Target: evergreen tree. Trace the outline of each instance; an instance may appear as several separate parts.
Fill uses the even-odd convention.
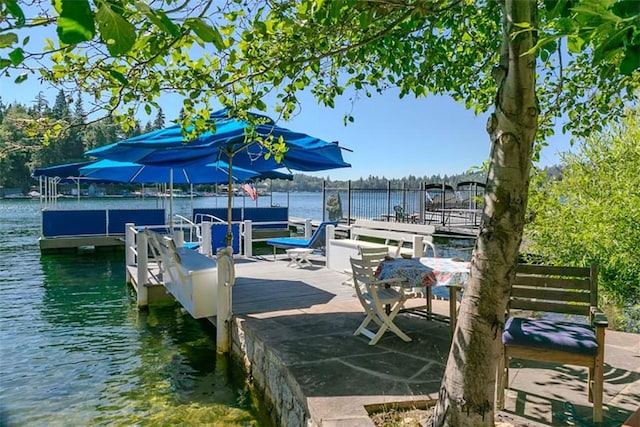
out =
[[[121,139],[120,130],[119,126],[114,123],[112,118],[110,116],[88,125],[84,133],[84,148],[87,150],[99,147],[116,142]]]
[[[162,129],[165,127],[165,116],[162,110],[162,108],[158,108],[158,112],[153,122],[153,130]]]
[[[65,149],[67,150],[67,154],[69,161],[78,161],[82,160],[85,148],[83,142],[84,136],[86,129],[85,121],[86,115],[84,109],[82,97],[79,93],[74,104],[73,115]]]
[[[74,123],[79,124],[85,124],[86,122],[86,113],[84,109],[83,101],[81,95],[79,94],[74,104],[74,109],[73,113],[74,119]]]
[[[37,95],[33,102],[33,106],[30,112],[33,116],[40,118],[48,114],[49,107],[49,103],[46,99],[43,92],[41,90]]]
[[[70,112],[66,96],[63,90],[60,90],[57,94],[55,100],[54,105],[51,111],[50,117],[57,120],[64,120],[68,121],[70,118]]]
[[[34,138],[27,137],[22,125],[30,117],[25,106],[16,103],[3,109],[2,119],[0,122],[0,185],[9,188],[19,188],[26,193],[32,180],[31,180],[29,167],[32,157],[32,153],[41,148],[40,142]]]

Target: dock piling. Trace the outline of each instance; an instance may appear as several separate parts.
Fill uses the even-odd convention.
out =
[[[135,235],[135,225],[132,223],[125,223],[125,265],[126,267],[135,265],[135,255],[134,251]],[[126,284],[132,284],[132,278],[128,268],[126,268]]]
[[[137,266],[137,305],[138,309],[147,307],[148,305],[148,259],[148,248],[147,235],[144,233],[137,233],[136,238]]]
[[[216,351],[220,354],[230,352],[230,325],[232,313],[232,288],[235,281],[235,268],[233,258],[233,251],[232,247],[221,248],[217,253],[218,271],[218,291],[216,323]]]
[[[200,250],[202,254],[208,256],[212,256],[212,222],[208,221],[204,221],[200,223],[202,236],[202,241],[201,245]]]

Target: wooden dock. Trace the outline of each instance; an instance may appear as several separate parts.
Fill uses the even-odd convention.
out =
[[[300,268],[288,267],[289,261],[285,256],[279,256],[275,259],[271,256],[262,257],[258,259],[240,259],[236,261],[236,282],[233,289],[233,314],[245,315],[277,311],[309,308],[316,305],[355,300],[354,291],[351,287],[341,284],[349,277],[345,274],[325,268],[324,263],[324,257],[315,257],[312,254],[311,259],[313,266],[308,268]]]
[[[314,266],[304,269],[288,267],[289,259],[279,254],[275,259],[271,256],[248,258],[239,258],[235,260],[236,280],[233,290],[232,308],[234,314],[247,315],[275,311],[306,308],[317,305],[350,300],[355,300],[353,288],[342,284],[348,275],[324,268],[324,257],[312,255],[310,259]],[[158,268],[150,264],[147,287],[149,291],[149,304],[167,299],[163,285],[158,280]],[[137,292],[137,266],[127,266],[134,287]]]
[[[260,257],[235,259],[236,281],[232,291],[232,311],[234,315],[249,316],[260,316],[268,313],[292,310],[303,310],[315,307],[337,304],[350,306],[350,311],[364,312],[357,299],[352,286],[343,284],[349,275],[325,268],[325,258],[321,255],[313,255],[309,258],[314,266],[307,268],[288,267],[289,259],[284,255],[279,255],[274,259],[271,255]],[[149,304],[172,298],[166,292],[163,285],[150,275],[149,280]],[[444,317],[449,315],[449,302],[433,300],[433,312]],[[422,307],[426,304],[424,298],[410,298],[406,304],[406,308]],[[137,289],[136,279],[137,275],[136,267],[129,265],[128,269],[133,282],[132,285]],[[150,268],[156,275],[158,269]],[[208,318],[215,325],[215,318]]]

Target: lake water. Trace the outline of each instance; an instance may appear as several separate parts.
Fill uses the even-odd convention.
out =
[[[40,231],[40,203],[33,200],[0,200],[0,422],[0,426],[88,426],[173,425],[252,426],[265,425],[251,396],[242,387],[241,379],[234,381],[224,360],[215,360],[215,333],[207,323],[194,320],[172,304],[139,312],[136,308],[134,295],[125,282],[123,253],[41,256],[37,242]],[[322,220],[322,195],[318,193],[292,193],[258,198],[258,206],[268,206],[272,203],[290,207],[290,216]],[[162,207],[162,202],[153,199],[115,199],[66,199],[58,201],[58,209],[86,209]],[[226,207],[225,197],[208,198],[183,198],[174,200],[173,211],[188,216],[192,207]],[[459,256],[469,249],[469,240],[444,249],[443,255]],[[250,199],[236,198],[234,206],[256,206]]]
[[[0,406],[0,426],[89,426],[174,425],[254,426],[265,425],[241,381],[234,382],[224,361],[215,361],[215,331],[205,322],[196,321],[172,304],[140,312],[136,308],[134,295],[126,284],[122,253],[41,256],[37,242],[40,231],[40,203],[32,200],[0,200]],[[80,200],[80,208],[94,209],[156,206],[156,200]],[[190,199],[175,200],[175,211],[188,214]],[[58,201],[58,208],[76,208],[79,202],[70,199]],[[202,206],[215,201],[211,197],[193,200]]]

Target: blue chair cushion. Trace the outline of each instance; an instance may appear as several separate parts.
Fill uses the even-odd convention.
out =
[[[532,319],[512,317],[507,320],[502,338],[503,344],[507,346],[523,346],[543,349],[564,351],[575,354],[588,355],[597,355],[598,347],[594,330],[589,325],[569,322],[552,321],[541,319]]]
[[[270,245],[281,247],[285,247],[308,248],[310,244],[310,239],[292,238],[277,238],[273,239],[269,239],[266,243]]]

